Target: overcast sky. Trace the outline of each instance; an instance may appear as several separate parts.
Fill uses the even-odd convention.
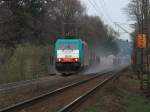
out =
[[[120,28],[116,26],[112,23],[115,22],[119,22],[120,25],[125,28],[130,32],[133,32],[130,30],[132,30],[129,26],[128,24],[132,23],[131,22],[125,13],[123,9],[124,8],[125,8],[130,1],[131,0],[81,0],[82,2],[86,7],[87,11],[89,15],[96,15],[100,16],[105,23],[105,24],[109,24],[110,25],[117,31],[121,32],[121,36],[120,37],[121,39],[125,39],[126,41],[126,39],[130,40],[129,37],[131,37],[127,34],[125,34],[123,30],[119,29]]]

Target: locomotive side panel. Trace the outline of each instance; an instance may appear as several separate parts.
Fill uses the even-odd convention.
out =
[[[90,50],[88,45],[86,44],[88,43],[84,43],[84,68],[86,68],[90,66]]]

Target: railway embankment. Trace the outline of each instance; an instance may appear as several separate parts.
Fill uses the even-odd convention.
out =
[[[122,76],[116,80],[114,80],[112,81],[103,88],[98,91],[90,100],[83,105],[81,106],[83,107],[85,107],[80,110],[80,112],[100,112],[98,111],[105,112],[150,112],[150,98],[144,96],[143,92],[140,89],[140,82],[137,77],[135,73],[133,73],[131,69],[130,69],[120,75]]]

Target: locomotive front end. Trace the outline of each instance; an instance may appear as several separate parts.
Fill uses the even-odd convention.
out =
[[[80,57],[81,53],[80,49],[81,51],[80,46],[80,40],[76,39],[61,39],[57,40],[55,48],[55,54],[56,54],[55,58],[56,56],[55,61],[55,66],[58,71],[62,73],[73,72],[79,70],[81,66],[81,59]]]

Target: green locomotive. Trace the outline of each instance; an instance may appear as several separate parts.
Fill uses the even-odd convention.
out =
[[[69,73],[73,73],[78,71],[84,68],[85,67],[89,66],[89,61],[90,57],[89,53],[88,46],[85,42],[80,39],[58,39],[55,44],[55,68],[61,73],[67,74]]]

